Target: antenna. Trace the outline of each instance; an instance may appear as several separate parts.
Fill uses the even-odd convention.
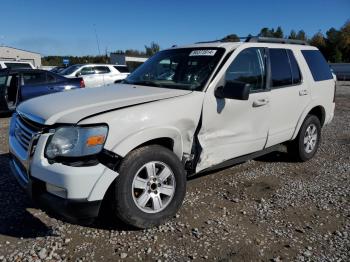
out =
[[[98,50],[99,56],[101,57],[100,47],[99,40],[96,28],[96,26],[97,25],[93,24],[95,34]],[[104,87],[105,85],[105,81],[104,74],[102,74],[103,84]]]
[[[96,26],[97,25],[93,24],[95,35],[97,44],[98,50],[99,55],[101,56],[100,47],[99,40],[96,28]]]

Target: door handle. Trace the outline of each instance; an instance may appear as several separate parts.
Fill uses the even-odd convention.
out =
[[[299,92],[299,96],[304,96],[308,94],[308,90],[304,89],[305,90],[300,90]]]
[[[259,99],[253,102],[253,107],[258,107],[263,106],[269,103],[269,100],[266,98],[262,99]]]

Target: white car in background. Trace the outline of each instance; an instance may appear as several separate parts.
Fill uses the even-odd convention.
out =
[[[83,78],[86,87],[96,87],[105,86],[116,83],[120,82],[124,79],[130,74],[127,65],[99,64],[77,64],[68,67],[59,73],[65,77],[70,78],[80,77]]]

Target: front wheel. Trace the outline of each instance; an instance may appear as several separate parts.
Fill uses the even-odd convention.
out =
[[[140,148],[133,151],[124,159],[119,169],[119,175],[115,184],[115,192],[113,202],[117,216],[122,220],[128,224],[140,228],[146,228],[158,225],[176,214],[182,203],[186,192],[186,178],[185,171],[181,163],[174,153],[168,149],[157,145],[153,145]]]
[[[292,141],[288,147],[288,152],[299,161],[303,162],[308,160],[312,158],[316,153],[320,143],[321,137],[321,127],[320,120],[314,115],[308,115],[305,119],[301,127],[297,137]]]

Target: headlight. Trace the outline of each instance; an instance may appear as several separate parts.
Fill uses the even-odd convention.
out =
[[[48,143],[45,154],[47,158],[53,159],[58,156],[67,157],[79,157],[92,155],[97,154],[102,150],[106,139],[108,130],[107,126],[80,127],[76,126],[71,126],[69,127],[61,127],[55,130],[55,131]]]

